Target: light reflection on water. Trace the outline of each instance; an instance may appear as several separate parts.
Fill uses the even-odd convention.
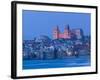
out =
[[[74,57],[76,56],[72,57],[68,57],[64,59],[60,59],[46,60],[23,60],[23,69],[35,69],[48,68],[54,68],[67,67],[79,67],[86,66],[90,66],[90,62],[91,64],[90,59],[90,55],[84,55],[86,56],[82,56]]]

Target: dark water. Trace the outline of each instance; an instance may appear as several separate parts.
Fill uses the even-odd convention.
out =
[[[81,56],[77,57],[73,56],[74,57],[68,57],[64,59],[60,59],[48,60],[23,60],[23,69],[35,69],[48,68],[55,68],[68,67],[79,67],[86,66],[90,66],[90,62],[91,64],[90,60],[90,56],[88,55],[84,55],[86,56]]]

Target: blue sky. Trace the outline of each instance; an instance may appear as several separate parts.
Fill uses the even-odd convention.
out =
[[[55,26],[56,27],[58,25],[61,32],[63,32],[65,26],[69,24],[70,28],[73,29],[79,28],[83,29],[85,35],[90,35],[90,30],[91,24],[90,22],[91,18],[91,14],[87,13],[80,13],[64,12],[49,12],[37,11],[27,10],[23,10],[22,16],[22,20],[23,32],[22,31],[23,35],[23,39],[26,40],[31,40],[35,37],[37,37],[41,35],[46,35],[50,37],[51,39],[52,37],[52,32]]]

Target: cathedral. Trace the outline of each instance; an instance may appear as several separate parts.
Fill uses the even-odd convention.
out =
[[[70,39],[74,38],[81,39],[83,37],[83,33],[82,29],[70,29],[69,25],[64,28],[64,32],[62,33],[61,31],[60,33],[59,26],[55,27],[53,30],[53,38],[56,39],[64,38],[65,39]]]

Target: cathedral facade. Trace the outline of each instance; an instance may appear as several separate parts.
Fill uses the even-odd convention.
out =
[[[60,31],[58,26],[53,29],[53,37],[54,39],[58,39],[62,38],[67,39],[75,38],[80,39],[83,37],[83,33],[82,29],[70,29],[69,25],[64,28],[64,32],[63,33],[61,32]]]

